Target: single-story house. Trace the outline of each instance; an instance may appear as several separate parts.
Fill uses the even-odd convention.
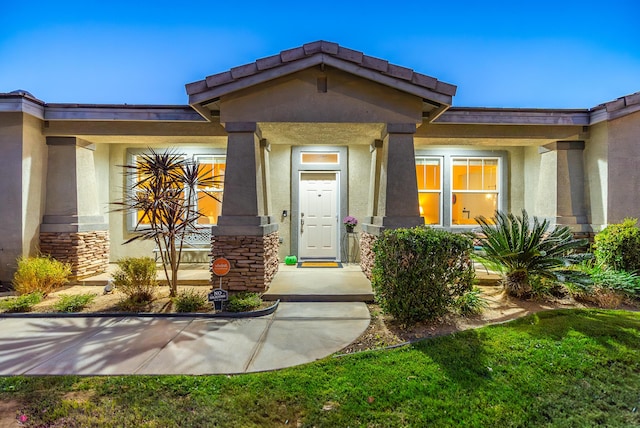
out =
[[[236,289],[262,289],[267,287],[279,264],[288,254],[303,259],[345,260],[356,247],[366,272],[372,243],[383,229],[426,224],[455,231],[473,228],[478,215],[490,216],[497,210],[529,213],[569,227],[578,235],[591,236],[609,223],[640,215],[640,92],[590,108],[574,109],[452,107],[456,86],[378,58],[325,41],[317,41],[186,84],[189,105],[143,105],[61,104],[45,102],[22,90],[0,94],[0,281],[11,281],[17,257],[42,252],[72,263],[74,275],[81,278],[104,271],[107,264],[125,256],[152,255],[154,244],[145,240],[122,245],[134,232],[136,213],[113,212],[111,204],[128,191],[120,165],[131,163],[146,149],[174,148],[195,159],[212,175],[224,178],[223,185],[210,189],[223,199],[200,198],[201,226],[213,230],[213,257],[225,256],[233,263],[228,285]],[[341,221],[348,215],[359,219],[355,235],[347,233]],[[194,257],[207,258],[207,251]]]

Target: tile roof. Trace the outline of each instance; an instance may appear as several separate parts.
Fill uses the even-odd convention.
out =
[[[239,66],[223,72],[206,77],[206,79],[191,83],[186,85],[187,94],[191,95],[203,92],[235,82],[248,77],[298,61],[320,54],[353,64],[361,69],[375,72],[450,97],[455,95],[457,87],[440,81],[433,77],[418,73],[409,68],[391,64],[385,60],[365,55],[361,52],[343,47],[335,43],[324,41],[316,41],[296,48],[285,50],[275,55],[259,59],[252,63]]]
[[[635,105],[640,105],[640,92],[635,93],[618,98],[615,100],[602,104],[601,106],[605,107],[608,112],[610,112],[618,110]]]
[[[636,92],[599,105],[591,109],[591,125],[605,120],[612,120],[640,111],[640,92]]]

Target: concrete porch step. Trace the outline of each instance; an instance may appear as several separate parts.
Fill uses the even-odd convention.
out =
[[[358,265],[351,266],[347,265],[342,268],[299,268],[282,265],[272,282],[268,290],[263,296],[263,300],[274,301],[278,299],[285,302],[372,302],[374,298],[370,282],[365,276]]]

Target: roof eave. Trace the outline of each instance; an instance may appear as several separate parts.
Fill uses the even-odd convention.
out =
[[[37,99],[26,96],[22,94],[0,94],[0,112],[19,112],[31,115],[39,119],[44,119],[44,103]]]
[[[520,109],[498,108],[482,108],[452,107],[442,114],[434,123],[439,124],[469,124],[492,125],[536,125],[559,126],[586,126],[590,124],[590,112],[586,109],[579,110],[547,109]]]
[[[190,106],[132,105],[90,105],[68,104],[46,104],[44,108],[44,119],[51,121],[80,120],[101,121],[146,121],[169,122],[202,122],[204,121],[196,111]]]

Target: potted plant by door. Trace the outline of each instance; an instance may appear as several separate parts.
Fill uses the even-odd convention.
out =
[[[346,231],[348,233],[353,233],[355,225],[356,226],[358,222],[358,220],[354,217],[350,216],[346,216],[343,220],[343,224],[345,225]]]

